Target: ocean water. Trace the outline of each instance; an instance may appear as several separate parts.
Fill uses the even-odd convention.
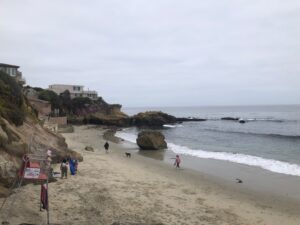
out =
[[[266,106],[198,107],[154,108],[125,108],[123,111],[130,115],[149,110],[159,110],[178,117],[195,117],[208,119],[203,122],[187,122],[176,125],[165,125],[161,131],[165,136],[168,143],[168,150],[178,154],[189,155],[195,157],[229,161],[233,163],[238,163],[262,168],[273,172],[291,175],[300,176],[300,105],[291,105],[287,106]],[[129,141],[135,142],[139,130],[136,128],[129,128],[117,133],[117,136]],[[242,124],[236,121],[229,121],[221,120],[222,117],[237,117],[245,119],[246,123]]]

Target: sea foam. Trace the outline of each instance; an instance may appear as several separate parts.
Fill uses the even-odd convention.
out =
[[[184,146],[181,146],[170,143],[168,143],[168,149],[172,151],[177,154],[181,154],[193,156],[201,158],[209,159],[213,159],[227,161],[246,165],[259,167],[273,172],[290,175],[300,176],[300,166],[296,164],[291,164],[286,162],[254,156],[243,154],[238,153],[220,152],[213,152],[200,150],[196,150],[190,149]]]
[[[259,167],[272,172],[284,174],[289,175],[300,176],[300,165],[294,164],[289,163],[271,159],[268,159],[260,157],[237,153],[223,152],[216,152],[192,149],[184,146],[177,145],[172,143],[168,143],[168,150],[170,150],[177,154],[188,155],[200,158],[211,159],[221,160],[226,161],[252,166]],[[116,132],[116,136],[132,143],[136,143],[137,135],[129,133],[123,132]]]
[[[121,132],[118,132],[114,135],[117,137],[125,140],[129,142],[136,143],[137,135],[135,134],[128,133],[120,131]]]
[[[168,128],[173,128],[182,127],[184,126],[180,124],[174,125],[168,124],[164,124],[163,127]]]

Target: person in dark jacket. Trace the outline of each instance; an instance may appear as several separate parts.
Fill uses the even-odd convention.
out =
[[[66,159],[63,159],[63,160],[60,167],[61,171],[61,178],[65,178],[63,177],[67,178],[68,168],[68,164]]]
[[[109,147],[109,143],[107,141],[104,145],[105,151],[106,149],[106,153],[108,153]]]

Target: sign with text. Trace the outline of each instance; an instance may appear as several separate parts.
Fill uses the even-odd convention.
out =
[[[40,175],[40,168],[26,168],[24,172],[24,178],[27,179],[38,179]]]

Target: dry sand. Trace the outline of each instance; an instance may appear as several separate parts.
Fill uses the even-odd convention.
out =
[[[75,225],[120,224],[179,224],[194,225],[198,224],[225,225],[259,224],[278,225],[300,224],[299,216],[290,213],[282,208],[276,209],[269,205],[265,205],[258,199],[251,200],[224,189],[220,186],[208,181],[199,174],[195,175],[192,171],[176,169],[162,162],[141,156],[137,154],[132,154],[132,158],[125,158],[125,151],[120,144],[111,143],[110,151],[107,155],[103,148],[105,141],[102,137],[103,129],[93,127],[82,126],[76,128],[74,133],[64,135],[70,148],[83,154],[84,162],[79,164],[79,171],[77,175],[49,184],[50,214],[51,224]],[[46,224],[46,212],[39,212],[39,185],[28,185],[23,187],[8,199],[9,203],[13,198],[17,198],[10,213],[10,224],[30,223],[35,224]],[[92,152],[84,151],[84,147],[88,145],[93,146],[96,151]],[[58,164],[54,171],[60,170]]]

